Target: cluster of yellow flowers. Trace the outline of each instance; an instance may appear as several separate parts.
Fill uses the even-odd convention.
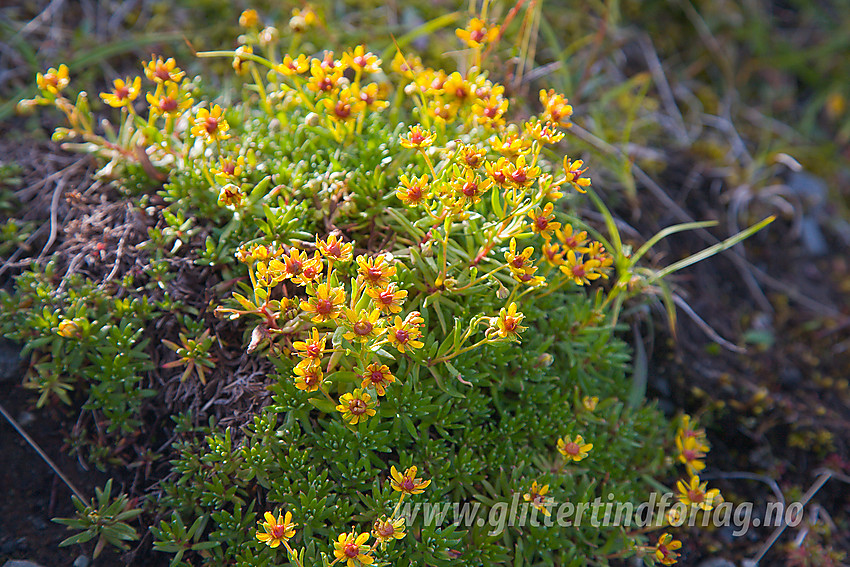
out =
[[[395,540],[402,539],[406,536],[405,518],[398,515],[402,503],[406,496],[421,494],[430,484],[432,480],[424,480],[416,477],[418,470],[416,466],[409,467],[402,474],[392,465],[389,480],[393,491],[399,493],[399,499],[392,513],[388,516],[384,514],[378,517],[373,523],[371,532],[358,533],[356,529],[340,534],[332,543],[335,560],[330,564],[344,563],[348,567],[360,567],[364,565],[372,565],[376,559],[375,555],[378,549],[382,549]],[[271,512],[265,512],[263,521],[258,522],[263,531],[257,530],[256,539],[274,549],[283,545],[292,561],[299,567],[303,567],[303,558],[289,545],[289,540],[295,536],[297,524],[293,522],[292,512],[280,513],[276,516]]]
[[[675,441],[678,452],[678,460],[685,465],[688,478],[677,481],[678,496],[679,500],[688,506],[692,506],[708,512],[723,500],[718,489],[707,490],[707,483],[701,482],[697,473],[705,468],[704,458],[709,450],[709,447],[704,429],[692,427],[690,416],[684,415],[682,419],[682,423],[677,432]],[[679,518],[668,518],[674,525]]]

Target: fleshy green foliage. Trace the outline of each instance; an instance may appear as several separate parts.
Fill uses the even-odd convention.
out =
[[[139,540],[139,536],[134,528],[127,523],[136,518],[144,511],[140,508],[135,508],[126,494],[121,494],[113,500],[112,496],[112,479],[109,479],[103,490],[95,488],[95,497],[88,505],[75,496],[71,497],[77,510],[76,516],[72,518],[60,518],[53,521],[66,525],[70,529],[84,531],[68,538],[59,544],[65,546],[85,543],[97,537],[97,542],[95,546],[93,555],[96,559],[105,546],[109,544],[124,550],[128,549],[126,542]]]
[[[517,500],[528,514],[536,487],[546,486],[555,503],[642,502],[670,471],[670,428],[656,407],[628,394],[630,351],[615,334],[619,304],[630,292],[632,261],[579,218],[576,202],[591,184],[581,161],[566,157],[559,143],[573,110],[562,96],[543,91],[535,117],[512,125],[504,90],[479,69],[484,50],[471,42],[465,75],[424,68],[412,58],[380,65],[370,52],[309,59],[307,68],[291,74],[276,38],[263,40],[249,23],[239,51],[200,53],[200,57],[227,57],[243,81],[237,102],[227,107],[193,100],[213,91],[156,56],[146,63],[145,93],[121,83],[102,97],[119,115],[117,126],[98,129],[86,96],[67,96],[55,70],[39,77],[40,96],[27,104],[52,105],[64,113],[70,125],[56,134],[104,160],[100,175],[115,177],[123,195],[152,218],[136,269],[96,283],[81,276],[56,277],[53,263],[21,275],[14,296],[3,293],[3,330],[35,356],[28,383],[40,392],[39,403],[76,403],[97,416],[97,431],[73,431],[73,448],[99,464],[118,464],[108,446],[140,429],[159,437],[141,417],[145,397],[171,411],[172,465],[145,507],[160,523],[151,527],[154,550],[170,554],[172,565],[269,565],[286,559],[301,567],[330,564],[339,534],[369,532],[380,517],[398,518],[409,505],[481,505],[477,520]],[[529,525],[498,530],[475,522],[454,524],[450,514],[438,521],[420,516],[406,525],[407,535],[384,546],[368,544],[379,565],[574,565],[649,552],[645,536],[585,520],[573,528]],[[190,408],[151,388],[158,381],[176,389],[195,379],[226,388],[232,376],[217,365],[218,360],[255,360],[267,373],[268,405],[235,421],[243,427],[194,426]],[[181,264],[206,271],[203,306],[239,330],[224,338],[210,331],[213,317],[179,299]],[[277,548],[261,543],[257,527],[271,510],[291,512],[298,528]],[[417,471],[430,486],[400,501],[389,470]],[[571,460],[557,450],[559,439],[579,436],[593,446],[588,456]],[[368,381],[381,366],[394,378],[383,389]],[[309,357],[298,344],[319,335],[323,346]],[[374,292],[398,291],[393,307],[380,306]],[[340,300],[330,316],[325,310],[327,293]],[[613,287],[590,287],[617,271]],[[158,407],[159,428],[169,413]],[[288,47],[297,56],[297,32]]]

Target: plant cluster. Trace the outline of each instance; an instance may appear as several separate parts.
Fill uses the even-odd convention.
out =
[[[644,531],[630,532],[621,527],[531,525],[494,532],[486,525],[410,517],[403,501],[428,489],[429,504],[478,503],[486,512],[520,494],[529,508],[548,516],[551,502],[587,503],[599,498],[638,505],[672,469],[672,432],[660,412],[629,384],[629,350],[615,334],[622,303],[643,292],[666,294],[662,277],[707,255],[696,255],[657,272],[637,265],[654,242],[689,225],[668,229],[634,252],[622,243],[612,216],[593,190],[585,162],[563,153],[573,109],[564,95],[540,89],[536,114],[517,122],[506,90],[482,69],[502,30],[482,12],[456,31],[467,59],[464,72],[430,68],[400,47],[378,56],[361,44],[341,54],[302,49],[305,31],[319,22],[315,11],[294,10],[286,35],[249,9],[239,20],[244,32],[235,50],[198,53],[201,58],[226,57],[242,82],[240,102],[227,105],[198,78],[190,78],[171,60],[155,55],[143,62],[143,76],[118,78],[100,100],[119,114],[116,125],[96,120],[85,91],[73,96],[66,66],[38,75],[39,96],[23,106],[52,105],[68,118],[56,137],[105,161],[99,175],[114,177],[128,200],[157,219],[137,248],[147,254],[145,267],[98,283],[78,275],[63,279],[38,266],[18,278],[16,295],[4,294],[3,330],[34,354],[28,383],[40,393],[39,403],[74,403],[68,391],[84,392],[96,426],[122,440],[149,424],[140,419],[142,399],[162,395],[153,378],[188,385],[230,384],[221,360],[261,361],[271,399],[236,427],[204,426],[187,410],[168,412],[171,459],[144,510],[163,519],[151,528],[155,550],[173,555],[171,564],[246,565],[400,565],[583,564],[639,555],[649,563],[673,564],[679,544],[665,532],[652,547]],[[674,443],[691,479],[679,486],[681,501],[708,511],[717,495],[698,479],[707,447],[704,436],[685,423]],[[212,274],[205,315],[176,297],[175,266],[187,262]],[[607,237],[576,213],[583,194],[599,209],[607,223]],[[163,320],[178,329],[179,343],[156,334]],[[210,329],[228,321],[231,336]],[[119,539],[130,537],[119,515]],[[91,434],[80,433],[78,444],[91,444]],[[147,466],[161,457],[148,448]],[[731,246],[758,227],[715,249]]]

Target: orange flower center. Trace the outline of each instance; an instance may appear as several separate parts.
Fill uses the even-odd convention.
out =
[[[485,36],[485,32],[481,29],[477,29],[470,32],[470,39],[475,42],[479,43],[483,40]]]
[[[395,529],[393,525],[388,521],[376,524],[376,531],[381,537],[386,538],[392,537],[395,533]]]
[[[306,347],[306,352],[309,356],[313,358],[317,358],[321,355],[323,348],[319,343],[311,343]]]
[[[307,266],[303,268],[303,277],[307,279],[311,279],[315,278],[318,273],[317,267],[311,266]]]
[[[523,170],[518,170],[511,173],[510,176],[512,180],[516,183],[521,184],[525,183],[528,179],[526,172]]]
[[[368,321],[358,321],[353,327],[355,334],[362,336],[368,335],[372,332],[373,328],[373,324]]]
[[[119,100],[123,100],[129,96],[130,92],[129,88],[125,85],[126,86],[116,87],[114,94]]]
[[[303,264],[300,260],[292,258],[286,262],[286,271],[293,275],[297,275],[301,273],[303,269]]]
[[[546,229],[550,221],[544,216],[540,216],[535,219],[535,225],[538,231],[542,231]]]
[[[580,278],[586,276],[587,272],[583,264],[578,264],[572,268],[572,272],[573,276]]]
[[[700,503],[704,501],[705,497],[704,493],[702,491],[690,489],[687,494],[689,501],[696,503]]]
[[[160,107],[163,112],[173,112],[178,109],[178,105],[177,100],[172,97],[163,97],[160,101]]]
[[[366,403],[362,399],[356,398],[349,401],[349,410],[352,414],[357,415],[361,415],[365,413],[368,408]]]
[[[209,135],[212,135],[216,133],[219,127],[219,119],[214,117],[210,116],[205,119],[204,128]]]
[[[161,81],[167,81],[171,79],[170,73],[168,69],[165,65],[158,64],[154,72],[154,76]]]
[[[422,189],[418,186],[415,186],[408,188],[407,193],[408,199],[413,202],[419,202],[422,198]]]
[[[359,546],[352,542],[347,542],[344,546],[343,551],[344,555],[349,558],[356,558],[359,553]]]
[[[478,184],[474,182],[466,182],[462,187],[462,192],[465,196],[469,197],[473,197],[477,194],[478,188]]]
[[[370,282],[374,284],[378,282],[383,278],[384,274],[382,268],[375,266],[367,268],[365,276]]]
[[[328,299],[318,300],[316,306],[316,312],[321,315],[329,315],[334,309],[334,305],[332,301]]]
[[[357,56],[352,59],[352,60],[355,65],[361,67],[366,67],[368,64],[368,58],[364,56]]]
[[[697,451],[693,450],[684,450],[683,455],[686,461],[690,461],[695,460],[699,458],[699,454]]]
[[[565,445],[564,450],[568,455],[576,456],[580,454],[580,448],[578,444],[574,442],[570,442]]]
[[[401,487],[406,491],[413,491],[416,487],[413,479],[409,477],[405,476],[400,484]]]
[[[46,73],[43,77],[45,83],[51,86],[57,87],[59,80],[58,75],[54,73]]]
[[[271,533],[275,539],[280,539],[284,538],[287,530],[286,524],[275,524],[271,526]]]
[[[370,378],[371,382],[375,384],[379,384],[384,381],[384,377],[383,373],[379,370],[373,370],[370,374]]]
[[[308,387],[312,387],[317,385],[319,381],[317,371],[312,371],[305,375],[304,378],[305,383]]]
[[[392,291],[386,290],[379,293],[377,298],[377,302],[386,307],[390,306],[394,303],[394,299]]]
[[[336,116],[343,119],[348,118],[351,114],[351,108],[349,104],[340,101],[336,104],[334,108],[334,112]]]
[[[408,342],[410,337],[408,331],[404,329],[397,329],[395,332],[395,336],[398,343],[404,344]]]
[[[506,331],[515,331],[517,327],[517,321],[514,317],[510,316],[505,316],[503,321],[503,325]]]

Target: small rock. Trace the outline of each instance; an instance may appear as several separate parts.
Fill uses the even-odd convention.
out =
[[[90,559],[85,555],[79,555],[75,560],[72,565],[72,567],[89,567],[90,563]]]
[[[10,539],[4,542],[0,547],[0,554],[5,555],[10,555],[19,552],[25,552],[29,550],[29,544],[26,537],[22,537],[15,539]]]
[[[43,567],[39,564],[28,560],[10,560],[5,563],[3,567]]]
[[[713,558],[707,560],[700,563],[698,567],[736,567],[735,563],[725,559],[721,558]]]
[[[0,339],[0,382],[20,378],[21,361],[20,354],[20,347],[6,340]]]

